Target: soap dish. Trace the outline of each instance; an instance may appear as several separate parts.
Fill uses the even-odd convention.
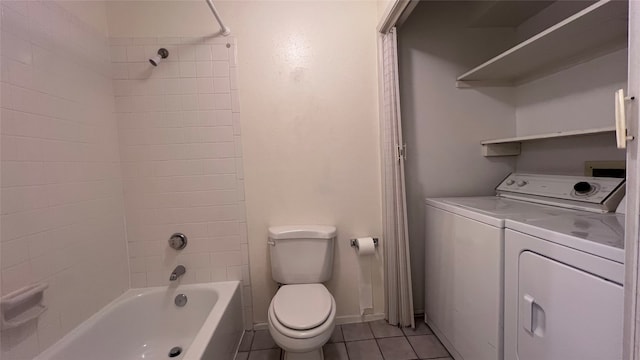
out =
[[[22,288],[8,294],[0,298],[1,328],[4,330],[19,327],[27,323],[32,320],[36,319],[45,312],[47,308],[43,303],[43,291],[48,288],[48,284],[44,283],[37,283]]]

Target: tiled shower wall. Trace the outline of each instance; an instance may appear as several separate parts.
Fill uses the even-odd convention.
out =
[[[1,43],[1,108],[1,257],[2,295],[33,283],[44,282],[50,284],[44,295],[48,310],[37,322],[18,329],[2,331],[2,343],[0,356],[3,360],[32,358],[127,289],[129,281],[124,224],[124,212],[117,132],[107,39],[52,2],[28,1],[12,2],[2,0]]]
[[[123,174],[132,287],[164,286],[169,284],[169,274],[180,263],[188,270],[179,283],[243,280],[245,316],[247,327],[251,325],[252,317],[244,197],[244,188],[236,75],[235,40],[230,38],[111,38],[111,52]],[[167,241],[173,232],[181,232],[188,236],[188,246],[180,252],[169,248]],[[156,54],[159,48],[169,49],[169,57],[156,68],[147,60]]]

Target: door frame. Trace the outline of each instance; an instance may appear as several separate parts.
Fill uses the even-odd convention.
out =
[[[625,287],[623,342],[623,360],[640,360],[640,248],[639,244],[640,232],[640,150],[638,138],[640,131],[640,0],[629,0],[629,40],[628,85],[627,94],[634,96],[636,100],[631,101],[627,110],[628,118],[627,126],[629,135],[634,136],[636,140],[629,142],[627,148],[627,177],[625,233]],[[379,33],[385,33],[395,26],[399,26],[407,19],[418,4],[418,0],[389,0],[386,8],[380,19],[377,29]]]

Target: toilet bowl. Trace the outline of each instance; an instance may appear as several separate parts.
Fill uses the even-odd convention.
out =
[[[282,226],[269,228],[269,239],[272,276],[281,286],[271,301],[268,312],[268,328],[273,339],[284,351],[284,360],[324,360],[322,347],[330,338],[335,327],[336,304],[334,298],[322,283],[331,277],[333,261],[333,246],[336,230],[334,226],[307,225],[305,226]]]
[[[273,298],[269,307],[268,316],[269,330],[273,339],[285,352],[285,360],[319,360],[323,359],[322,347],[330,338],[335,327],[335,321],[336,307],[334,298],[322,284],[283,285]]]

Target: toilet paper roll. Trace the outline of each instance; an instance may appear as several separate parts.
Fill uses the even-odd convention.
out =
[[[361,256],[373,255],[376,251],[376,249],[374,241],[372,237],[364,237],[362,238],[357,238],[356,240],[358,251],[358,255]]]
[[[359,258],[359,294],[360,314],[364,315],[367,310],[373,310],[372,276],[372,267],[373,255],[375,254],[376,250],[373,238],[369,237],[365,237],[361,238],[357,238],[356,242],[358,245],[357,249]]]

